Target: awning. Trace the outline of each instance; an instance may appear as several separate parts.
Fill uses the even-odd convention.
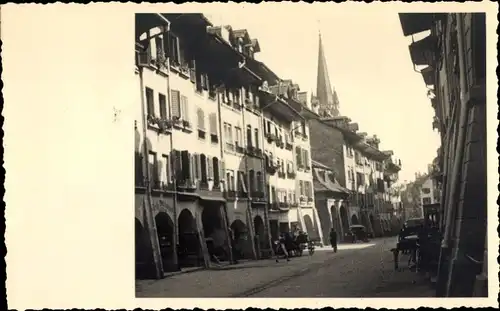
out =
[[[264,110],[268,110],[272,115],[289,122],[295,121],[302,120],[302,118],[298,111],[297,111],[289,105],[287,101],[276,95],[268,91],[269,90],[260,89],[260,92],[263,96],[263,101],[261,104]]]
[[[416,41],[409,45],[409,49],[412,61],[416,65],[432,65],[433,63],[434,55],[436,50],[437,40],[436,36],[430,35],[418,41]]]
[[[140,42],[141,35],[156,27],[164,27],[169,24],[160,16],[156,13],[136,13],[135,16],[135,41]]]
[[[435,78],[434,69],[432,66],[428,66],[422,70],[421,71],[424,81],[427,86],[430,86],[435,84]]]
[[[399,17],[403,32],[404,36],[408,36],[431,29],[434,20],[438,19],[442,19],[446,17],[447,13],[399,13]]]

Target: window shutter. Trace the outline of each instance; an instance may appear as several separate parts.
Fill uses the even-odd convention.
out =
[[[172,163],[174,164],[173,166],[175,169],[175,178],[180,181],[181,180],[183,179],[182,168],[181,156],[181,152],[177,150],[174,150],[172,154]]]
[[[191,60],[190,65],[190,81],[194,83],[196,82],[196,64],[195,60]]]
[[[211,157],[207,156],[206,159],[207,166],[206,164],[207,170],[207,176],[208,178],[213,180],[213,163]]]
[[[190,172],[189,170],[190,176],[190,180],[194,182],[196,182],[196,176],[195,178],[196,173],[196,169],[195,165],[196,163],[196,159],[195,154],[191,154],[190,157]]]
[[[221,180],[225,178],[224,176],[225,172],[225,162],[224,160],[220,160],[219,163],[219,177]],[[226,188],[227,188],[227,185],[229,181],[228,180],[224,181],[226,182]],[[228,190],[226,189],[224,189],[224,190]]]
[[[206,156],[203,154],[201,154],[200,157],[200,165],[201,177],[201,181],[205,183],[207,182],[207,165]]]
[[[215,185],[219,185],[220,179],[220,172],[219,161],[215,156],[213,159],[213,169],[214,183]]]
[[[217,135],[217,118],[216,113],[211,113],[209,116],[210,127],[210,131],[211,135]]]
[[[301,155],[301,149],[298,147],[296,147],[296,156],[297,164],[299,167],[302,166]]]
[[[175,117],[180,118],[181,116],[180,97],[180,92],[176,90],[171,90],[171,98],[172,116]]]
[[[205,122],[204,111],[200,108],[199,107],[197,111],[198,125],[198,129],[205,131],[205,125],[204,120]]]
[[[181,152],[181,158],[182,176],[184,180],[190,179],[191,175],[191,161],[190,156],[188,151],[185,150]]]
[[[309,156],[308,151],[304,149],[303,151],[304,153],[304,164],[306,167],[309,166]]]
[[[186,121],[188,121],[190,120],[189,115],[189,110],[188,99],[186,96],[182,95],[181,98],[182,119]]]

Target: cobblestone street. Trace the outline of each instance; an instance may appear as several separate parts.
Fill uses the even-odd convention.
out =
[[[294,258],[289,262],[281,261],[277,264],[274,260],[250,261],[238,265],[225,267],[218,270],[202,270],[194,272],[180,274],[157,281],[136,281],[136,287],[137,297],[426,297],[433,296],[433,291],[427,283],[423,281],[422,277],[407,271],[393,272],[392,255],[389,250],[395,245],[395,237],[385,239],[377,239],[367,244],[341,245],[336,255],[330,248],[318,249],[313,256],[304,256],[300,258]]]

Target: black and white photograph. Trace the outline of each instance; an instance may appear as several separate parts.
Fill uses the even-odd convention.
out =
[[[239,309],[356,308],[393,309],[498,307],[498,179],[498,103],[497,50],[498,6],[495,2],[435,3],[371,2],[347,1],[340,3],[299,2],[223,3],[100,3],[4,4],[0,6],[3,144],[6,286],[7,310],[70,309],[135,310],[186,309],[211,310]]]
[[[304,25],[271,30],[269,21],[245,24],[244,20],[219,14],[187,13],[136,13],[135,18],[135,65],[137,97],[135,128],[135,207],[136,297],[487,297],[486,196],[486,15],[482,13],[392,13],[383,24],[381,15],[360,14],[341,17],[332,22],[324,17],[305,16]],[[303,44],[309,45],[296,60],[286,53]],[[365,26],[347,33],[344,29],[361,22]],[[290,20],[278,17],[272,22],[285,26]],[[377,38],[367,39],[373,31]],[[323,28],[322,18],[330,26]]]

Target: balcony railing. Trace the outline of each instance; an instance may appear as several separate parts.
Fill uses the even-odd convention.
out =
[[[270,174],[271,175],[277,174],[276,173],[278,169],[278,166],[274,164],[270,164],[266,166],[266,172]]]
[[[278,205],[279,208],[282,209],[288,209],[290,208],[290,204],[287,202],[279,202]]]
[[[294,172],[288,172],[287,174],[287,178],[291,179],[295,179],[296,177],[296,173]]]
[[[282,141],[278,139],[276,139],[276,146],[282,149],[285,147],[285,143]]]
[[[224,193],[226,193],[226,198],[229,199],[235,199],[236,197],[236,191],[232,190],[228,190]]]
[[[245,153],[245,148],[241,146],[239,146],[236,142],[235,147],[235,151],[239,153],[243,153],[241,154]]]
[[[284,179],[286,178],[286,173],[281,171],[278,172],[278,177]]]
[[[251,195],[252,201],[257,202],[261,202],[265,201],[265,193],[262,191],[254,191],[250,193],[252,194]]]
[[[277,139],[275,134],[270,133],[266,133],[265,136],[268,142],[268,143],[272,143],[273,142],[277,140],[275,139]]]
[[[286,142],[285,145],[285,149],[290,151],[293,150],[293,146],[292,143],[288,142]]]

